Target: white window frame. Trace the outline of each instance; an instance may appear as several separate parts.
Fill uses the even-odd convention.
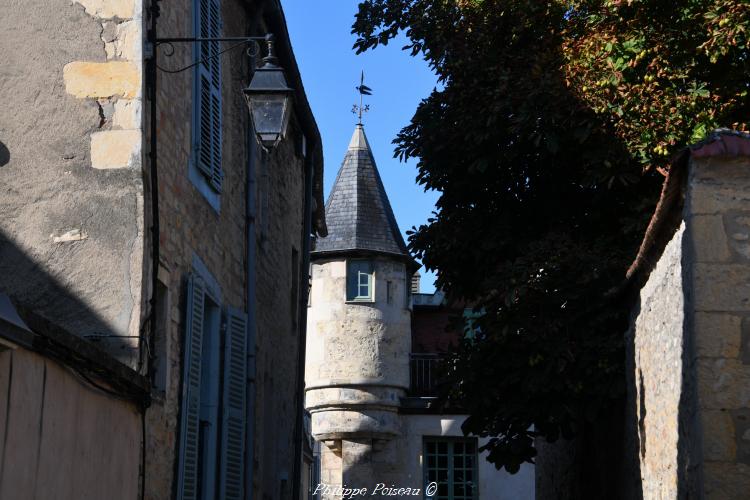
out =
[[[346,262],[347,269],[346,284],[346,302],[360,302],[370,303],[375,302],[375,275],[373,261],[366,259],[351,259]],[[365,290],[365,294],[361,293]]]

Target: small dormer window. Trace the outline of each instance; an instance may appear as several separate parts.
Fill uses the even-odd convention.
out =
[[[355,301],[370,302],[374,301],[373,284],[373,266],[371,261],[365,260],[349,260],[347,263],[347,301]]]

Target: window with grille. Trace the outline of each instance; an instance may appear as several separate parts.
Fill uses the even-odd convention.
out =
[[[477,454],[476,438],[424,438],[424,470],[425,498],[431,500],[478,500],[477,464]],[[437,483],[437,489],[432,496],[427,496],[427,486],[431,483]]]
[[[347,262],[347,301],[358,301],[371,302],[374,300],[373,279],[373,267],[371,261],[363,260],[351,260]]]

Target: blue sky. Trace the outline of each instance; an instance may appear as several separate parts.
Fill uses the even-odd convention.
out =
[[[436,79],[420,56],[415,58],[400,50],[405,40],[397,40],[384,47],[358,55],[351,49],[356,37],[349,32],[359,2],[355,0],[282,0],[294,51],[301,71],[305,89],[323,139],[325,168],[325,193],[327,198],[346,150],[357,120],[350,110],[360,97],[354,87],[359,84],[360,72],[365,70],[365,83],[374,90],[365,102],[370,105],[370,111],[363,119],[367,136],[401,231],[406,239],[406,230],[424,223],[433,210],[437,195],[433,192],[426,193],[415,183],[416,171],[414,160],[404,164],[393,158],[393,146],[391,142],[401,128],[408,124],[420,100],[428,96],[436,84]],[[434,275],[422,271],[422,292],[431,292]]]

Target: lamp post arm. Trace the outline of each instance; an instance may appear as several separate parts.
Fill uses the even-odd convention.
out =
[[[274,37],[271,33],[264,36],[242,37],[224,37],[216,38],[194,37],[156,38],[151,47],[148,47],[148,53],[153,54],[155,47],[162,45],[170,46],[170,51],[164,54],[170,58],[174,53],[174,43],[220,43],[235,42],[233,45],[213,55],[186,66],[172,70],[156,65],[156,68],[163,72],[171,74],[179,73],[185,71],[219,56],[226,52],[238,47],[248,44],[253,44],[253,49],[248,49],[248,56],[253,57],[261,51],[259,42],[264,41],[268,44],[269,55],[273,55],[273,49]]]
[[[202,38],[198,37],[186,38],[157,38],[155,42],[157,46],[163,43],[188,43],[211,42],[248,42],[246,43],[265,41],[268,35],[264,36],[246,37],[234,37],[212,38]]]

